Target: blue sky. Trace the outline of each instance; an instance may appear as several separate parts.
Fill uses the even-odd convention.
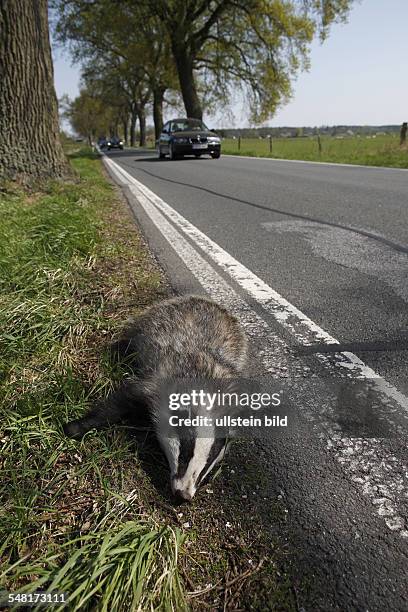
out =
[[[312,45],[310,71],[299,76],[294,86],[294,96],[290,103],[278,111],[268,124],[274,126],[289,125],[293,126],[345,124],[398,124],[408,120],[408,76],[406,64],[408,56],[408,0],[363,0],[354,5],[348,23],[333,26],[330,36],[322,46],[317,40]],[[78,92],[80,66],[71,66],[70,57],[58,51],[54,53],[55,83],[58,97],[65,93],[73,98]],[[248,125],[242,102],[238,102],[233,106],[234,120],[221,116],[206,118],[215,128],[233,125]]]

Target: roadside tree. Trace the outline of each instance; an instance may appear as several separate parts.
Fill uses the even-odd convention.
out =
[[[33,3],[22,0],[0,0],[0,180],[15,180],[27,185],[38,179],[61,177],[71,173],[62,148],[59,135],[58,107],[53,80],[53,70],[48,25],[48,8],[46,0],[37,0]]]
[[[327,36],[329,27],[333,22],[346,19],[353,0],[289,0],[285,2],[278,0],[139,0],[127,0],[129,10],[137,4],[145,2],[153,14],[159,16],[168,33],[187,115],[202,119],[203,109],[197,86],[197,75],[204,75],[214,94],[227,99],[231,88],[241,87],[247,96],[249,109],[254,122],[261,122],[273,114],[279,105],[288,100],[291,94],[291,81],[300,69],[309,67],[308,53],[309,45],[317,32],[322,40]]]
[[[52,0],[55,19],[55,38],[62,44],[68,44],[75,59],[86,64],[86,72],[94,64],[96,70],[102,64],[108,66],[111,73],[116,69],[117,75],[114,80],[119,82],[123,85],[122,89],[127,97],[132,96],[129,102],[132,126],[139,119],[141,139],[141,145],[145,144],[146,105],[151,101],[156,139],[159,135],[163,124],[163,106],[166,90],[177,88],[177,77],[167,34],[160,18],[151,11],[144,0],[129,6],[126,1],[119,3],[108,0],[97,0],[91,3],[87,0]]]

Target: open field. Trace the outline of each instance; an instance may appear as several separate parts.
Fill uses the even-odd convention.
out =
[[[224,154],[228,154],[314,161],[368,165],[404,168],[408,168],[408,147],[399,147],[399,135],[379,135],[375,137],[358,136],[341,138],[331,137],[321,137],[321,152],[319,152],[319,146],[317,137],[281,138],[272,138],[272,153],[270,149],[270,142],[268,138],[264,139],[250,138],[246,139],[242,138],[240,144],[238,139],[227,138],[223,140],[222,149]]]
[[[238,472],[248,452],[246,445],[237,443],[227,462],[187,508],[175,509],[169,490],[168,466],[161,452],[144,431],[133,435],[126,426],[103,432],[90,432],[81,443],[64,438],[61,424],[81,414],[99,398],[105,396],[124,371],[109,361],[106,347],[127,317],[170,293],[166,280],[146,247],[127,206],[103,174],[100,160],[88,150],[74,151],[70,158],[81,179],[65,184],[51,183],[41,192],[27,194],[12,187],[0,193],[3,230],[0,240],[0,422],[0,589],[29,593],[38,588],[64,591],[69,594],[69,610],[166,610],[236,608],[296,610],[294,590],[283,568],[277,564],[280,544],[266,534],[265,525],[274,524],[280,533],[285,517],[284,510],[271,498],[267,516],[258,514],[254,492],[269,486],[247,468],[237,481],[226,470]],[[242,495],[251,499],[243,506]]]

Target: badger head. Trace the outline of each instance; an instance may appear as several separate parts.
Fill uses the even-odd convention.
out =
[[[190,501],[194,496],[198,488],[214,468],[223,458],[227,448],[229,440],[228,428],[216,425],[217,419],[225,414],[225,409],[215,402],[200,398],[195,405],[173,407],[169,406],[169,386],[167,392],[163,394],[159,409],[155,411],[155,429],[157,438],[169,464],[172,493],[181,500]],[[192,393],[193,388],[199,389],[206,394],[211,393],[215,399],[214,391],[221,384],[216,381],[206,382],[202,385],[197,385],[197,380],[191,385],[183,381],[183,387],[177,381],[178,397],[182,396],[181,387],[188,395]],[[184,424],[181,426],[173,426],[174,422]],[[186,419],[190,419],[190,423],[186,423]],[[201,419],[209,419],[205,423]],[[174,384],[170,388],[176,388]]]
[[[195,437],[187,438],[183,436],[179,438],[173,437],[159,437],[160,444],[167,458],[170,468],[171,487],[174,495],[181,500],[190,501],[194,496],[198,488],[210,473],[217,463],[221,461],[225,453],[228,443],[227,438],[211,438]]]

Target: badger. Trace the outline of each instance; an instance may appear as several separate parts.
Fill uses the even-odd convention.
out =
[[[131,373],[114,392],[82,418],[65,424],[64,431],[70,437],[79,438],[92,429],[99,429],[125,420],[131,423],[140,410],[147,410],[156,436],[169,464],[172,493],[181,500],[190,501],[203,481],[224,456],[229,440],[227,435],[216,435],[211,427],[205,429],[205,435],[196,427],[183,428],[183,433],[164,427],[163,423],[168,422],[169,406],[169,394],[178,397],[192,385],[201,389],[213,390],[221,386],[224,390],[240,375],[245,365],[247,350],[247,341],[244,331],[236,318],[220,305],[204,297],[191,295],[165,300],[149,308],[131,322],[116,344],[120,356],[130,359]],[[206,414],[209,408],[208,401],[201,396],[199,404],[188,408],[188,417]]]

